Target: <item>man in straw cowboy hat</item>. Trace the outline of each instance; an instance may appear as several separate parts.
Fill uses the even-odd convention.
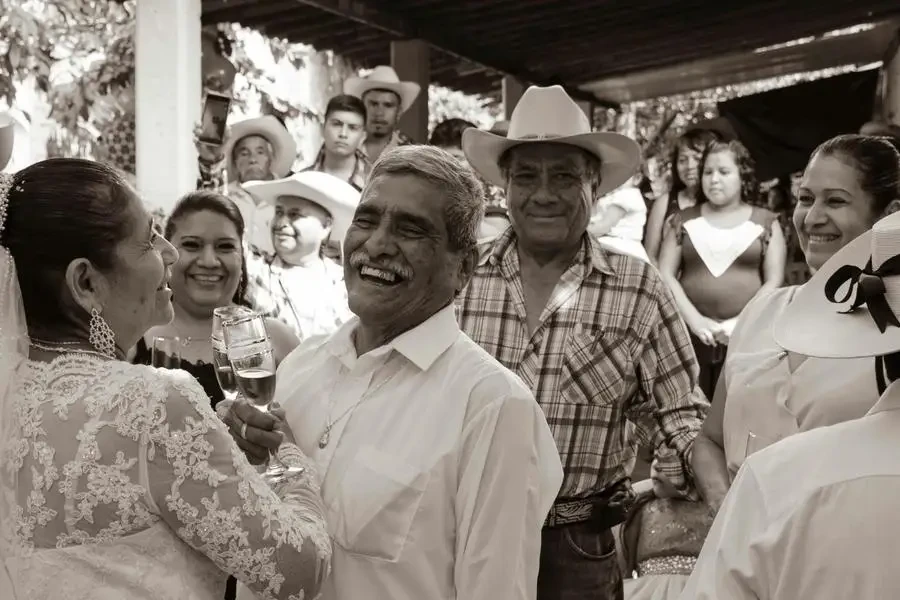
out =
[[[526,382],[545,412],[563,460],[565,478],[557,500],[545,524],[538,589],[538,600],[621,598],[623,591],[611,528],[622,521],[633,497],[629,480],[638,438],[652,443],[661,471],[682,494],[691,492],[690,449],[709,406],[697,386],[698,369],[688,333],[671,296],[655,269],[640,259],[603,249],[586,231],[596,199],[627,181],[640,167],[640,149],[634,141],[618,133],[593,133],[584,113],[559,86],[529,88],[516,105],[506,137],[472,129],[463,133],[463,148],[470,164],[489,182],[505,187],[511,226],[488,247],[460,299],[460,322],[465,332]]]
[[[796,294],[774,324],[775,341],[793,355],[840,359],[876,357],[873,374],[883,395],[863,418],[791,436],[750,456],[742,465],[716,518],[682,598],[686,600],[793,600],[803,598],[842,598],[877,599],[896,598],[900,592],[900,571],[897,567],[900,544],[900,414],[900,213],[894,213],[877,222],[871,229],[833,255]],[[893,180],[900,199],[900,182]]]
[[[304,171],[279,180],[247,182],[245,189],[259,204],[274,207],[270,233],[274,252],[271,256],[253,256],[248,259],[248,283],[247,298],[255,308],[289,325],[301,340],[331,333],[352,317],[348,307],[342,267],[323,253],[329,241],[341,244],[360,198],[360,193],[347,182],[327,173],[316,171]]]
[[[440,149],[427,146],[405,146],[387,152],[376,162],[344,241],[344,270],[350,306],[357,317],[326,338],[311,339],[289,355],[279,367],[275,400],[281,404],[300,447],[318,464],[334,552],[332,575],[324,587],[323,600],[534,600],[542,524],[562,480],[562,466],[544,414],[520,379],[497,362],[459,329],[453,300],[468,280],[477,261],[476,236],[484,204],[482,188],[471,169]],[[263,442],[258,420],[244,427],[237,414],[230,428]]]
[[[378,66],[365,77],[349,77],[344,84],[344,93],[355,96],[363,100],[367,112],[366,135],[361,148],[369,161],[373,164],[385,150],[413,142],[398,129],[400,116],[412,105],[420,91],[420,86],[414,82],[400,80],[394,69],[388,66]]]
[[[273,252],[270,229],[273,212],[272,206],[258,203],[242,186],[251,181],[270,181],[288,176],[297,154],[296,142],[283,123],[275,116],[267,115],[261,117],[245,119],[228,128],[223,144],[217,146],[195,139],[199,154],[201,170],[201,187],[213,187],[224,188],[225,193],[239,208],[246,224],[247,233],[245,237],[250,249],[269,254]]]

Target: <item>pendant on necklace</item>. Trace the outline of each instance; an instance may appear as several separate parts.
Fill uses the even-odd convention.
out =
[[[319,440],[318,445],[319,449],[324,449],[328,444],[330,440],[330,427],[326,428]]]

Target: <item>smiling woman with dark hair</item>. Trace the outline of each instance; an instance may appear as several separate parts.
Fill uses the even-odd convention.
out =
[[[157,336],[178,338],[180,343],[180,368],[192,374],[202,385],[214,408],[224,397],[215,375],[212,346],[210,341],[214,309],[232,304],[247,304],[245,296],[248,280],[243,240],[244,223],[239,209],[231,200],[217,192],[203,190],[187,194],[176,205],[166,224],[165,237],[178,249],[179,259],[171,268],[170,286],[173,292],[174,318],[168,323],[151,328],[138,342],[133,363],[151,364],[152,339]],[[267,329],[272,340],[276,364],[300,343],[290,328],[274,319],[267,319]]]
[[[791,305],[794,297],[804,286],[789,286],[758,294],[745,308],[733,332],[722,376],[713,396],[710,413],[694,446],[693,465],[698,487],[709,504],[718,510],[734,477],[747,456],[796,433],[859,418],[870,409],[878,397],[871,359],[835,360],[808,357],[783,351],[775,342],[773,331],[775,319]],[[826,141],[813,153],[800,181],[793,222],[809,268],[815,272],[837,252],[871,228],[876,221],[900,208],[900,154],[887,140],[857,135],[844,135]]]

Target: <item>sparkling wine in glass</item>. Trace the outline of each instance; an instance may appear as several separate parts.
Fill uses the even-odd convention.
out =
[[[151,356],[151,363],[154,367],[170,369],[177,369],[181,367],[181,341],[178,337],[164,336],[157,336],[152,339]]]
[[[228,357],[240,392],[254,407],[263,412],[268,412],[274,397],[275,387],[275,361],[271,343],[266,329],[264,316],[254,313],[235,318],[224,323],[223,327]],[[273,453],[263,476],[272,484],[276,484],[297,473],[303,472],[302,468],[288,467]]]
[[[239,317],[254,314],[251,310],[245,307],[237,305],[230,305],[214,309],[211,342],[213,357],[213,361],[216,377],[225,399],[231,401],[236,399],[238,391],[237,381],[227,354],[227,348],[224,335],[224,324]]]

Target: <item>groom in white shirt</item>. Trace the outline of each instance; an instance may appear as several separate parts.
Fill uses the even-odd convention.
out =
[[[328,600],[533,600],[536,595],[542,525],[562,481],[560,457],[543,413],[522,382],[460,331],[454,314],[454,299],[467,283],[477,262],[476,239],[483,212],[482,187],[470,170],[441,149],[423,146],[404,146],[386,152],[374,167],[344,242],[345,274],[350,309],[358,316],[329,337],[310,340],[287,357],[279,367],[275,399],[282,407],[299,446],[318,463],[334,551],[333,574],[322,596]],[[226,418],[234,432],[244,430],[243,448],[262,438],[270,423],[241,403]]]

